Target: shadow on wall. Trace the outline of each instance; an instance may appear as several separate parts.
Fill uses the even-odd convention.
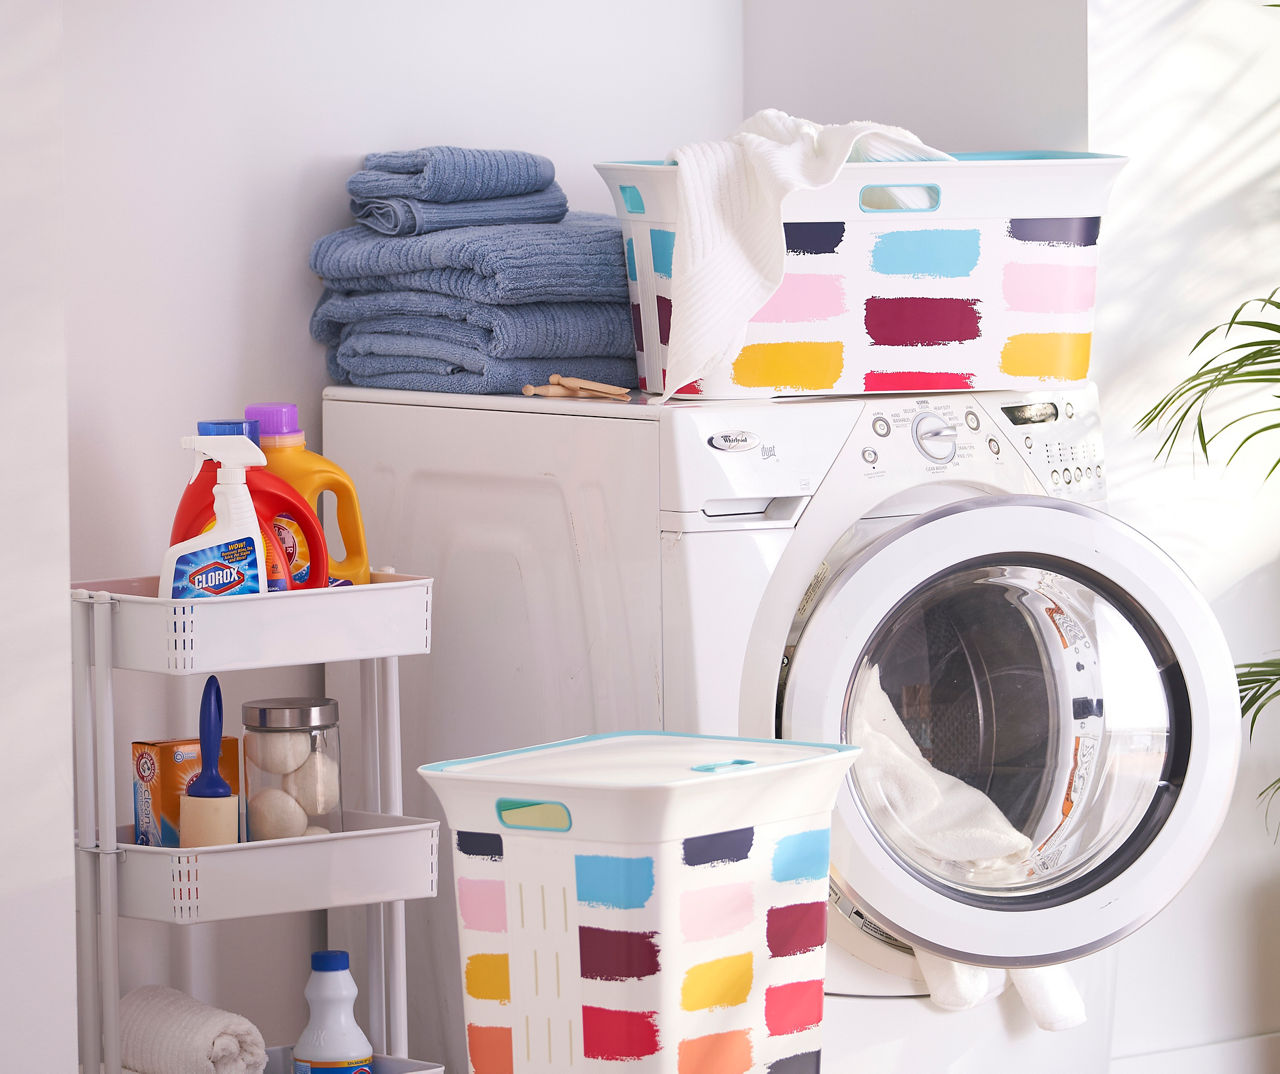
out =
[[[1098,312],[1091,373],[1101,389],[1114,513],[1148,533],[1179,560],[1211,598],[1224,593],[1275,555],[1280,527],[1280,482],[1260,483],[1266,468],[1255,455],[1242,455],[1225,474],[1220,467],[1228,452],[1215,453],[1212,466],[1194,458],[1190,442],[1179,445],[1167,467],[1154,460],[1162,436],[1134,433],[1134,421],[1170,387],[1212,353],[1187,355],[1204,331],[1226,319],[1241,301],[1275,288],[1280,232],[1280,84],[1273,75],[1280,55],[1280,11],[1250,0],[1090,0],[1091,149],[1125,154],[1131,159],[1118,182],[1103,225]],[[1215,408],[1230,419],[1258,403],[1225,398]]]

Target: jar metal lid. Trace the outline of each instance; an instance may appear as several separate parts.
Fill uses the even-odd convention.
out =
[[[242,723],[245,728],[280,729],[315,728],[336,726],[338,720],[338,703],[335,699],[308,697],[284,697],[249,701],[242,704]]]

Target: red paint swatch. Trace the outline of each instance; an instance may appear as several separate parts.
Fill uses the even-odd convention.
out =
[[[588,979],[617,981],[643,978],[655,975],[659,970],[659,955],[654,932],[634,932],[579,926],[580,972],[582,977]]]
[[[765,1019],[769,1033],[774,1036],[794,1033],[817,1026],[821,1020],[823,1007],[823,981],[819,979],[778,985],[766,989],[765,1002]]]
[[[655,1054],[659,1049],[655,1012],[646,1012],[614,1010],[583,1005],[582,1012],[583,1049],[584,1058],[618,1061],[639,1059]]]
[[[639,352],[643,353],[644,349],[644,344],[642,322],[642,312],[640,306],[636,303],[632,303],[631,308],[633,331],[636,349]]]
[[[931,346],[976,339],[980,333],[977,299],[939,298],[889,298],[871,297],[865,301],[865,326],[873,344],[889,346]]]
[[[499,1026],[483,1026],[468,1024],[466,1028],[468,1055],[474,1074],[513,1074],[513,1048],[511,1028]]]
[[[769,908],[767,915],[766,937],[769,951],[772,957],[782,957],[814,950],[824,945],[826,937],[827,904],[822,901]]]
[[[906,392],[962,390],[972,388],[974,373],[962,373],[914,371],[870,371],[864,375],[864,392]]]

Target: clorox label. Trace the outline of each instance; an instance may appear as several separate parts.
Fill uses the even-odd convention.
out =
[[[260,565],[252,540],[239,539],[180,556],[175,565],[172,592],[173,598],[186,599],[195,597],[255,594],[261,592],[260,577]]]

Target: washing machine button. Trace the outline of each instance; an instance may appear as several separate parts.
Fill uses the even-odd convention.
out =
[[[875,434],[880,437],[887,437],[892,429],[887,419],[881,416],[877,416],[872,422],[872,429]]]

